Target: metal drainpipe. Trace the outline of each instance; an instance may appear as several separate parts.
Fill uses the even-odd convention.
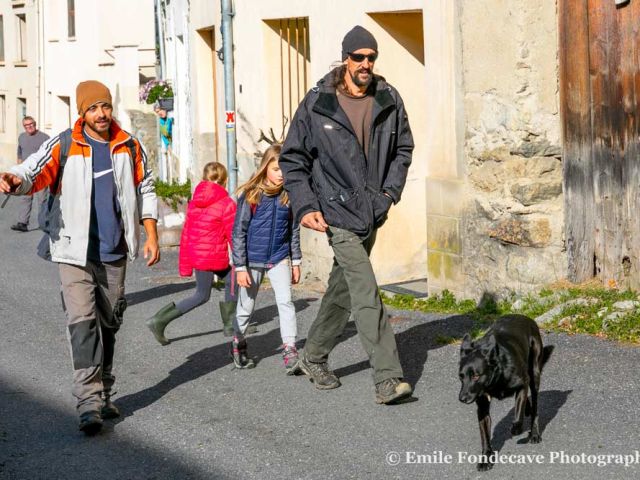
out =
[[[237,174],[238,170],[236,154],[235,102],[234,77],[233,44],[233,38],[232,19],[234,15],[232,7],[232,0],[221,0],[222,22],[221,29],[223,44],[224,81],[225,93],[226,142],[227,150],[227,166],[229,173],[229,192],[234,197],[237,186]]]
[[[156,77],[160,79],[165,79],[166,72],[165,61],[165,47],[164,43],[165,39],[165,24],[162,15],[163,0],[155,0],[155,18],[157,33],[157,38],[159,49],[159,67],[156,68]],[[163,149],[163,141],[162,143],[160,128],[158,119],[155,120],[156,126],[157,143],[156,147],[158,163],[159,175],[160,179],[167,182],[171,181],[167,174],[168,170],[168,164],[165,157],[162,153]]]

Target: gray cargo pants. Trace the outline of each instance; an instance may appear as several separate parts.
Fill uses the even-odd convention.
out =
[[[110,395],[116,377],[112,374],[115,340],[115,335],[121,325],[126,303],[124,295],[124,284],[126,269],[126,258],[113,262],[105,263],[88,261],[85,267],[60,263],[59,267],[62,290],[63,306],[67,316],[67,331],[73,368],[73,383],[72,392],[77,400],[77,410],[79,415],[89,411],[99,411],[102,406],[102,394]]]
[[[41,230],[46,222],[47,210],[48,190],[44,189],[32,195],[25,195],[16,197],[17,207],[17,222],[29,225],[33,205],[35,204],[38,209],[38,225]]]
[[[305,346],[305,358],[309,361],[317,363],[326,362],[344,329],[352,313],[361,342],[372,366],[374,383],[378,383],[389,378],[402,378],[403,374],[398,354],[394,333],[387,319],[386,313],[380,297],[377,284],[369,256],[375,242],[376,231],[364,239],[346,230],[330,227],[327,231],[329,242],[334,252],[334,261],[327,288],[316,318],[309,330]]]

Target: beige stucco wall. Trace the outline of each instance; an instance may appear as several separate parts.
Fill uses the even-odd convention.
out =
[[[80,81],[91,79],[99,80],[110,88],[114,103],[114,115],[127,130],[132,128],[131,116],[126,110],[137,110],[148,114],[152,108],[138,103],[139,67],[143,66],[147,71],[155,62],[154,0],[148,0],[113,0],[107,3],[96,0],[76,1],[76,36],[69,39],[67,27],[67,0],[48,0],[44,9],[44,37],[43,88],[44,128],[48,133],[55,134],[64,129],[77,118],[75,88]],[[59,97],[68,97],[70,105],[68,109]],[[117,23],[113,21],[113,12],[118,12]]]
[[[379,283],[426,277],[426,191],[428,118],[431,114],[427,90],[429,69],[398,43],[398,39],[389,33],[394,21],[386,18],[387,24],[381,25],[371,14],[406,11],[423,12],[425,16],[436,14],[446,1],[428,2],[420,0],[356,0],[348,2],[311,0],[304,2],[292,2],[285,0],[267,0],[259,2],[235,2],[234,46],[239,184],[253,173],[258,158],[256,154],[267,146],[258,142],[260,130],[274,129],[277,136],[282,132],[280,124],[273,124],[268,87],[268,73],[280,61],[268,45],[269,28],[263,21],[282,18],[309,17],[310,62],[308,66],[309,88],[340,61],[341,41],[345,33],[359,23],[376,34],[381,53],[375,69],[399,90],[405,101],[416,140],[416,150],[402,202],[392,209],[389,220],[380,233],[372,257]],[[210,73],[212,68],[208,50],[196,30],[213,26],[216,30],[216,48],[223,46],[219,30],[220,16],[213,5],[201,2],[192,2],[190,16],[192,23],[192,54],[203,62],[192,69],[192,91],[204,92],[204,101],[194,105],[194,139],[196,164],[201,165],[205,160],[202,156],[213,156],[214,142],[207,135],[216,128],[213,121],[206,119],[212,105],[207,92],[211,87]],[[326,280],[331,264],[332,255],[324,235],[305,230],[302,235],[305,260],[303,268],[308,280]],[[218,106],[217,157],[224,162],[226,158],[223,76],[223,63],[216,59]],[[431,37],[445,34],[436,20],[431,20],[438,33],[428,32]],[[438,131],[435,124],[430,130]]]
[[[6,96],[6,131],[0,133],[0,167],[5,167],[14,162],[17,136],[22,130],[19,126],[16,109],[16,97],[27,98],[28,114],[35,117],[41,130],[54,135],[68,127],[77,117],[75,89],[80,80],[99,79],[111,89],[114,106],[114,114],[124,128],[138,133],[147,140],[152,164],[155,156],[155,130],[148,125],[152,108],[138,102],[139,71],[152,72],[154,68],[155,50],[154,0],[113,0],[107,3],[96,0],[76,1],[75,37],[68,37],[67,0],[25,0],[24,7],[12,8],[18,4],[8,0],[0,0],[0,13],[4,18],[5,62],[0,67],[0,95]],[[19,13],[26,13],[28,33],[27,63],[15,65],[16,27],[15,16]],[[114,23],[113,12],[118,12],[117,23]]]
[[[39,56],[37,3],[32,0],[24,2],[24,6],[14,9],[11,0],[0,0],[0,13],[3,17],[5,61],[0,64],[0,95],[5,96],[5,130],[0,132],[0,170],[16,163],[17,136],[24,131],[21,125],[21,115],[17,109],[17,97],[24,98],[27,104],[27,114],[32,116],[40,123],[40,113],[38,109],[38,60]],[[18,32],[16,14],[25,14],[27,27],[27,62],[18,62],[17,43]]]

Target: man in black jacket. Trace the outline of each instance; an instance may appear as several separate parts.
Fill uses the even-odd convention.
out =
[[[369,257],[378,228],[385,222],[390,205],[399,202],[405,183],[414,145],[404,105],[398,92],[381,77],[373,74],[373,67],[378,55],[378,45],[372,33],[357,25],[344,38],[342,44],[342,65],[329,72],[304,98],[296,113],[285,141],[279,161],[296,219],[305,227],[325,233],[334,252],[334,260],[327,290],[316,318],[309,331],[304,353],[291,373],[304,373],[312,379],[319,390],[340,387],[340,381],[327,365],[328,357],[352,313],[360,338],[372,364],[377,403],[389,404],[412,395],[411,386],[402,380],[403,375],[393,331],[386,317]]]

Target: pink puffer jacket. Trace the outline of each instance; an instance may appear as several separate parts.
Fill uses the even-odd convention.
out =
[[[210,271],[217,271],[226,269],[229,264],[229,251],[236,208],[236,204],[229,196],[226,190],[218,184],[208,181],[203,181],[197,185],[192,198],[188,205],[185,223],[181,237],[179,259],[179,272],[181,276],[191,276],[194,269]]]

